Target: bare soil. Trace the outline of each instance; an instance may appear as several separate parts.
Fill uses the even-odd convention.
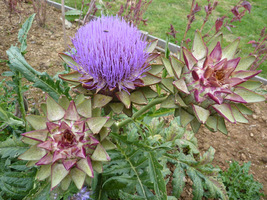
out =
[[[214,164],[226,170],[231,160],[236,160],[241,163],[251,161],[251,168],[250,172],[255,176],[253,177],[264,185],[264,192],[267,196],[267,105],[264,101],[250,106],[254,112],[253,116],[248,116],[249,124],[233,124],[227,123],[228,135],[224,135],[218,132],[212,133],[203,126],[197,136],[199,143],[200,150],[206,151],[210,146],[214,147],[216,151]],[[47,6],[47,19],[45,28],[38,27],[36,20],[33,22],[33,26],[29,32],[27,41],[28,45],[26,59],[30,65],[40,71],[45,71],[52,76],[63,69],[62,62],[57,53],[64,52],[65,48],[65,43],[63,39],[62,22],[60,19],[61,13],[57,9]],[[17,43],[17,33],[25,19],[33,13],[33,5],[26,3],[22,3],[16,8],[22,12],[18,14],[13,14],[9,18],[9,12],[3,1],[0,1],[0,59],[7,59],[6,50]],[[27,96],[32,99],[33,102],[37,103],[41,101],[43,94],[35,88],[30,88]],[[70,37],[73,37],[77,29],[77,24],[72,24],[71,28],[67,30],[68,42],[66,43],[70,44]],[[8,70],[8,68],[4,63],[0,63],[0,73]],[[190,195],[185,193],[182,199],[191,199]],[[265,85],[265,90],[267,89]]]

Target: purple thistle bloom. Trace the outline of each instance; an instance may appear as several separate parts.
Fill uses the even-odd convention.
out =
[[[82,74],[81,81],[84,87],[91,90],[94,89],[101,90],[101,89],[113,91],[114,90],[118,91],[130,89],[135,89],[135,86],[141,85],[139,77],[140,79],[143,73],[149,70],[148,63],[145,61],[149,58],[149,53],[145,51],[147,47],[147,43],[144,36],[142,34],[136,27],[126,22],[117,16],[105,16],[92,21],[79,29],[72,40],[76,53],[71,56],[78,65],[70,67]]]

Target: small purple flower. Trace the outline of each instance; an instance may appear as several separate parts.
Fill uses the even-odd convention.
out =
[[[70,200],[87,200],[91,199],[90,196],[90,192],[86,190],[88,189],[85,187],[83,187],[79,192],[71,197]]]
[[[76,52],[72,56],[73,60],[78,64],[70,67],[78,71],[82,76],[80,80],[84,88],[91,90],[94,89],[101,90],[118,91],[130,89],[134,89],[142,84],[139,78],[141,78],[143,73],[149,70],[148,64],[147,60],[150,54],[146,52],[147,44],[146,39],[136,27],[126,22],[121,18],[117,16],[105,16],[92,21],[79,29],[72,41]]]

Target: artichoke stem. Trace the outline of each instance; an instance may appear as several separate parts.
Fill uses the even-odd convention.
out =
[[[164,96],[166,97],[162,97],[156,98],[151,101],[146,105],[139,110],[135,113],[133,114],[131,118],[128,118],[122,121],[117,124],[117,127],[120,128],[132,121],[134,120],[150,109],[152,107],[163,102],[163,101],[167,99],[168,96]]]

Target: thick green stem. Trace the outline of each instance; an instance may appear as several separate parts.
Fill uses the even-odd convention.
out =
[[[26,131],[30,131],[28,129],[28,127],[26,119],[26,113],[25,108],[23,95],[22,91],[21,87],[22,89],[21,82],[21,74],[22,73],[18,72],[16,74],[17,78],[16,76],[17,82],[17,90],[18,100],[19,106],[23,121],[24,121],[25,125]]]
[[[135,113],[133,114],[131,118],[128,118],[123,121],[119,122],[117,125],[118,128],[120,128],[137,118],[147,111],[152,107],[163,102],[167,97],[166,95],[165,97],[161,97],[154,99],[145,106],[143,107]]]

